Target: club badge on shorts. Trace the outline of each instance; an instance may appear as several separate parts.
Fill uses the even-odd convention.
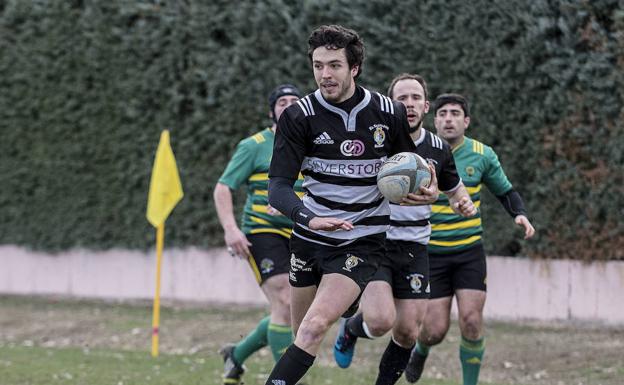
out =
[[[411,274],[405,277],[409,280],[411,289],[413,293],[421,293],[422,283],[422,278],[424,278],[424,275],[416,273],[415,274]]]
[[[345,261],[345,265],[342,269],[346,271],[351,272],[351,269],[355,268],[359,263],[364,261],[363,259],[359,258],[356,256],[351,254],[347,254],[347,258]]]
[[[263,274],[267,274],[274,270],[274,261],[270,260],[272,259],[265,258],[263,259],[262,260],[260,266],[261,271]]]

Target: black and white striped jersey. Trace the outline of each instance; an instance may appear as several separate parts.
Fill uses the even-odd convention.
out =
[[[457,172],[451,148],[446,141],[423,128],[420,136],[414,143],[416,147],[416,153],[435,166],[439,190],[443,192],[451,192],[459,187],[461,180]],[[390,204],[391,212],[391,226],[387,233],[387,239],[421,243],[427,246],[431,233],[431,227],[429,220],[431,213],[431,205],[411,206],[405,206]]]
[[[300,171],[304,177],[303,187],[305,191],[302,203],[317,216],[338,218],[350,221],[355,225],[352,231],[339,230],[330,232],[313,230],[299,223],[295,223],[293,234],[303,239],[322,244],[333,246],[345,245],[361,237],[388,231],[390,220],[389,202],[381,196],[376,183],[376,177],[381,165],[387,157],[403,151],[414,151],[415,147],[408,133],[409,127],[404,106],[382,95],[358,86],[349,112],[329,103],[322,97],[320,90],[308,95],[286,109],[279,119],[269,176],[296,179]]]

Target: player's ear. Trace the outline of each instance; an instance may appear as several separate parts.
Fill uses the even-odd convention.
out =
[[[428,113],[430,107],[430,103],[427,99],[425,102],[424,108],[424,112],[425,114]]]
[[[355,77],[357,74],[359,70],[359,66],[357,65],[355,65],[350,69],[352,77],[356,78]]]
[[[466,128],[468,128],[468,127],[470,123],[470,116],[466,116],[465,118],[464,116],[464,120]]]

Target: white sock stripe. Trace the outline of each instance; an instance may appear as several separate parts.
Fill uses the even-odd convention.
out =
[[[369,329],[367,325],[363,319],[362,321],[362,326],[365,333],[367,337],[369,337],[370,339],[374,339],[377,337],[373,335],[372,334]]]
[[[412,349],[414,348],[416,344],[414,343],[415,344],[411,347],[406,347],[397,342],[393,335],[391,335],[391,340],[398,346],[404,349]]]

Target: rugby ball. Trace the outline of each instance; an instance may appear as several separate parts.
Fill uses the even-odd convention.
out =
[[[402,198],[406,197],[408,193],[418,193],[421,186],[429,187],[431,176],[427,161],[417,154],[410,152],[401,152],[387,159],[382,165],[377,175],[377,185],[383,196],[393,203],[400,203]]]

